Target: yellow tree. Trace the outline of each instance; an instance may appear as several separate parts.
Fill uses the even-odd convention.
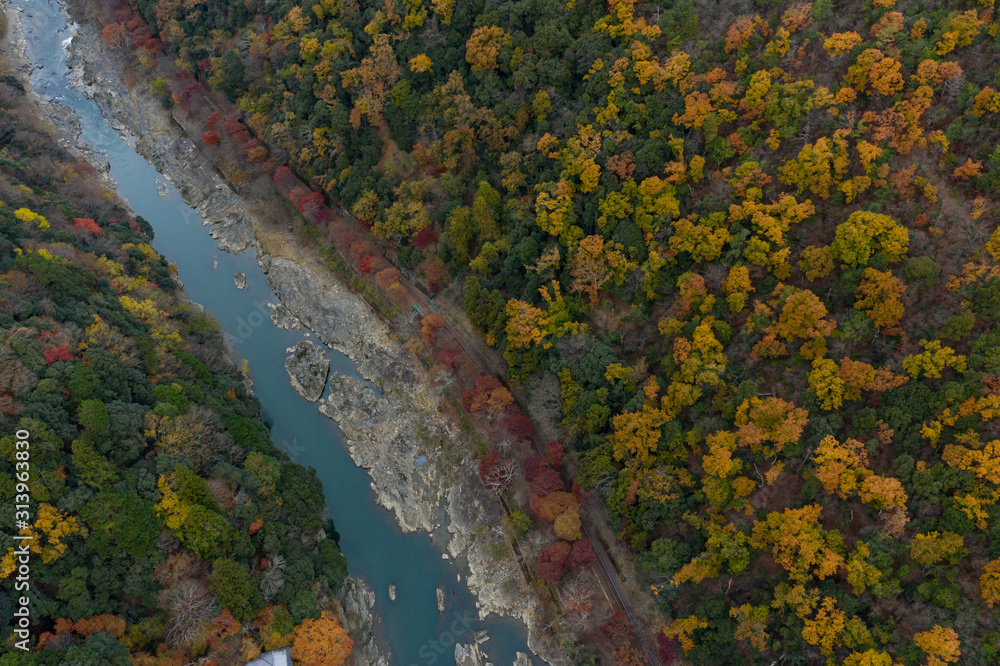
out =
[[[506,305],[506,315],[508,319],[506,326],[506,331],[509,343],[516,348],[527,348],[541,343],[545,337],[542,331],[544,323],[544,315],[543,311],[529,303],[512,298]]]
[[[858,57],[855,63],[849,69],[845,79],[858,93],[863,93],[870,87],[883,96],[890,96],[902,90],[904,81],[900,72],[901,64],[898,60],[887,56],[877,49],[866,49]]]
[[[685,618],[678,618],[669,626],[664,629],[664,633],[669,639],[677,639],[686,653],[695,647],[691,636],[695,630],[707,628],[709,625],[708,621],[693,615]]]
[[[466,44],[466,60],[471,66],[471,71],[476,72],[495,70],[499,65],[498,60],[501,48],[510,42],[510,37],[506,35],[502,27],[495,26],[482,26],[475,29]]]
[[[980,578],[981,592],[983,598],[990,607],[993,607],[1000,603],[1000,559],[996,559],[986,564],[983,569],[983,572]]]
[[[291,654],[296,663],[305,666],[339,666],[345,662],[352,651],[353,641],[330,611],[324,611],[319,619],[307,619],[296,628]]]
[[[876,567],[869,564],[870,550],[866,542],[859,541],[854,552],[848,558],[846,566],[846,579],[856,596],[860,596],[866,589],[878,586],[882,578],[882,572]]]
[[[792,195],[783,195],[779,201],[768,204],[762,204],[755,200],[760,191],[752,187],[747,189],[748,198],[739,205],[730,205],[729,216],[731,222],[750,221],[753,234],[747,241],[744,250],[744,257],[754,265],[770,267],[778,279],[786,279],[790,273],[789,259],[791,251],[787,243],[786,235],[791,225],[800,223],[815,213],[815,208],[809,199],[799,203]]]
[[[737,444],[734,434],[726,431],[720,431],[708,436],[706,440],[709,450],[702,458],[702,467],[706,474],[702,482],[704,493],[710,504],[717,509],[726,509],[730,501],[747,495],[753,490],[754,484],[744,477],[730,479],[743,469],[743,461],[733,457]],[[741,535],[744,542],[746,537]]]
[[[870,474],[863,479],[859,491],[859,496],[862,502],[872,506],[879,511],[904,511],[908,497],[901,482],[897,478]]]
[[[573,188],[570,183],[563,181],[554,184],[550,183],[543,186],[535,186],[538,193],[535,200],[536,218],[536,223],[541,230],[564,240],[567,245],[583,237],[583,232],[577,227],[572,226],[575,219],[572,211],[573,201]]]
[[[48,229],[50,225],[46,218],[39,214],[34,212],[27,208],[21,207],[14,211],[15,218],[24,223],[34,225],[41,229]]]
[[[825,358],[817,358],[812,363],[813,369],[808,375],[809,386],[816,394],[822,408],[826,410],[839,409],[843,403],[845,391],[845,384],[840,376],[838,366],[833,360]]]
[[[505,330],[508,337],[508,342],[514,349],[525,349],[539,344],[548,349],[553,344],[545,339],[551,337],[559,338],[578,333],[587,329],[586,325],[572,321],[572,315],[562,295],[558,281],[552,281],[551,290],[549,286],[540,287],[539,292],[549,307],[544,311],[526,302],[515,299],[508,301],[505,310],[508,319]]]
[[[927,654],[927,666],[945,666],[949,663],[957,663],[961,654],[960,643],[957,633],[952,628],[944,628],[936,624],[931,630],[914,635],[914,644]]]
[[[956,48],[969,46],[978,35],[983,27],[987,22],[986,18],[981,19],[976,9],[972,9],[964,12],[952,14],[947,23],[947,28],[941,41],[937,42],[937,55],[945,55]]]
[[[866,265],[874,254],[881,251],[889,262],[896,262],[905,257],[909,243],[909,236],[907,230],[890,217],[886,215],[864,211],[854,211],[848,219],[836,228],[835,239],[832,245],[834,256],[840,259],[845,266],[855,267],[861,265]]]
[[[598,303],[598,292],[612,277],[613,271],[604,257],[604,239],[598,235],[590,235],[580,241],[571,259],[573,283],[572,287],[573,291],[587,293],[591,307],[596,307]]]
[[[846,623],[846,614],[836,607],[836,600],[825,596],[814,618],[805,620],[802,635],[806,642],[819,648],[821,653],[828,657],[832,656],[835,648],[841,644]]]
[[[967,357],[955,353],[952,348],[944,346],[937,340],[931,341],[921,340],[920,343],[924,351],[918,354],[908,356],[902,361],[903,368],[909,373],[912,378],[916,378],[922,374],[927,377],[940,378],[942,369],[950,367],[961,373],[965,373]]]
[[[799,153],[796,159],[786,162],[779,170],[779,177],[783,183],[797,186],[799,193],[807,189],[815,195],[825,199],[830,197],[830,192],[847,173],[850,166],[850,159],[845,138],[846,130],[838,130],[831,140],[823,136],[813,144],[806,144]]]
[[[950,466],[970,471],[979,479],[995,485],[1000,485],[1000,440],[993,440],[978,448],[970,448],[966,446],[955,444],[946,445],[942,453],[942,460]],[[977,446],[979,442],[971,442],[972,446]]]
[[[667,414],[656,406],[654,400],[649,400],[639,412],[625,412],[613,417],[614,431],[609,437],[613,447],[614,455],[617,460],[622,460],[630,455],[634,457],[642,464],[647,463],[650,455],[656,451],[661,435],[661,427],[668,421]]]
[[[737,624],[735,635],[736,639],[748,641],[753,647],[760,651],[766,650],[770,636],[767,630],[768,616],[769,615],[767,606],[755,606],[748,604],[743,604],[742,606],[730,609],[730,617],[736,620]]]
[[[731,268],[727,277],[722,284],[723,291],[727,294],[727,303],[731,311],[735,314],[740,312],[744,309],[747,297],[750,291],[754,291],[750,277],[749,269],[745,265],[739,264]]]
[[[863,443],[853,439],[848,439],[841,444],[832,436],[828,435],[819,443],[814,456],[815,467],[812,471],[826,491],[837,494],[841,499],[846,499],[858,491],[864,477],[870,473],[866,468],[868,460],[867,451]]]
[[[635,210],[635,221],[641,230],[648,233],[655,233],[659,230],[661,222],[668,217],[677,217],[680,213],[679,201],[676,197],[676,190],[673,184],[656,176],[652,176],[643,180],[635,191],[636,195]]]
[[[408,62],[410,70],[415,73],[424,73],[433,71],[433,62],[431,58],[425,54],[422,53],[410,59]]]
[[[40,557],[43,563],[49,564],[60,558],[66,551],[68,547],[66,539],[80,531],[81,525],[75,517],[69,516],[58,509],[46,503],[39,503],[34,523],[30,526],[20,529],[19,534],[31,538],[26,540],[29,550]],[[18,558],[12,546],[0,562],[0,578],[6,578],[16,570]]]
[[[830,335],[835,328],[836,324],[827,318],[828,312],[823,302],[811,291],[785,287],[779,295],[779,301],[783,307],[777,322],[773,327],[774,331],[786,340],[802,339],[807,340]]]
[[[741,445],[750,447],[753,452],[769,456],[780,453],[783,448],[798,441],[808,419],[808,412],[804,409],[795,407],[794,403],[772,397],[760,398],[754,397],[743,402],[738,409],[735,417],[736,435]],[[768,442],[773,446],[762,446]]]
[[[366,116],[370,124],[377,125],[382,122],[382,114],[386,100],[399,78],[401,73],[391,42],[390,35],[383,33],[374,35],[369,55],[362,60],[358,67],[343,72],[342,77],[343,87],[351,91],[354,98],[354,104],[350,114],[350,122],[355,129],[360,128],[362,116]]]
[[[823,47],[831,57],[838,57],[852,50],[863,41],[862,37],[856,32],[852,32],[834,33],[824,41]]]
[[[899,298],[905,291],[905,285],[889,271],[880,271],[873,268],[866,268],[863,274],[861,283],[856,292],[858,299],[854,304],[854,308],[865,312],[876,326],[883,327],[892,327],[899,323],[902,317],[904,308]]]
[[[618,243],[606,243],[600,235],[590,235],[581,240],[572,256],[570,263],[573,281],[572,290],[588,294],[592,308],[598,305],[598,293],[610,280],[619,285],[623,283],[627,275],[638,268],[638,264],[628,259],[623,252],[623,246]],[[558,253],[555,258],[558,262]]]
[[[786,509],[782,512],[770,512],[764,521],[755,521],[749,545],[759,549],[770,549],[776,562],[789,572],[789,577],[798,582],[807,582],[814,576],[822,580],[835,574],[844,564],[844,557],[835,550],[819,523],[822,512],[820,506],[813,504],[797,509]]]
[[[924,566],[935,564],[941,561],[947,561],[952,564],[957,564],[967,551],[964,546],[964,540],[961,535],[946,531],[942,533],[935,531],[925,534],[915,534],[910,543],[910,554],[915,561]]]
[[[714,319],[710,316],[704,318],[694,331],[690,342],[685,338],[679,337],[675,339],[674,350],[674,361],[679,365],[675,379],[691,384],[705,384],[713,386],[719,383],[721,374],[726,370],[727,358],[723,351],[723,346],[715,336],[713,329]]]
[[[809,246],[803,249],[799,259],[799,267],[806,279],[810,281],[814,281],[827,276],[833,271],[834,267],[832,247],[828,246]]]
[[[674,233],[669,240],[670,249],[675,252],[688,252],[697,262],[713,261],[720,257],[724,246],[730,237],[729,232],[722,224],[725,220],[725,213],[717,213],[698,220],[697,216],[693,215],[673,221]]]
[[[903,666],[892,661],[892,656],[885,652],[871,649],[861,653],[857,652],[853,652],[844,659],[843,666]]]

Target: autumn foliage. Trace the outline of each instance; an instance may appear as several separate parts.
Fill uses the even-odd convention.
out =
[[[523,540],[560,618],[546,618],[562,646],[595,640],[600,660],[623,664],[643,661],[621,615],[578,619],[577,569],[590,558],[579,504],[594,500],[634,566],[636,589],[651,591],[649,622],[663,627],[663,653],[697,663],[769,663],[792,657],[810,663],[881,666],[909,663],[989,663],[1000,626],[988,609],[1000,599],[991,535],[1000,503],[1000,352],[1000,206],[998,14],[991,0],[962,3],[897,2],[667,3],[663,6],[577,0],[521,8],[502,0],[488,7],[434,0],[383,4],[359,13],[352,3],[290,3],[264,12],[250,3],[244,19],[200,11],[183,25],[177,3],[157,6],[157,26],[184,67],[232,98],[241,115],[210,115],[205,134],[224,133],[219,154],[259,163],[281,193],[397,305],[413,306],[398,269],[436,297],[448,323],[431,308],[407,345],[426,361],[445,395],[459,396],[480,441],[478,476],[508,504],[511,533],[532,522],[539,534]],[[156,299],[129,293],[129,308],[146,327],[157,323]],[[73,358],[89,352],[71,337],[44,343],[43,359],[62,343]],[[116,18],[131,38],[149,28],[132,12]],[[463,347],[499,366],[488,377]],[[483,336],[467,346],[451,338],[469,327]],[[331,225],[323,200],[351,219]],[[183,102],[191,81],[178,78],[173,90]]]
[[[339,666],[345,662],[353,647],[353,641],[332,614],[325,610],[319,620],[307,619],[296,628],[291,653],[295,662],[308,666]]]

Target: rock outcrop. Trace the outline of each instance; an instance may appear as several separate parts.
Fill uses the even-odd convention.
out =
[[[270,303],[266,306],[273,311],[270,317],[271,322],[278,328],[284,330],[301,330],[301,325],[297,318],[281,303],[276,304]]]
[[[379,645],[374,636],[374,628],[376,617],[373,612],[375,601],[375,594],[364,579],[359,577],[352,577],[345,581],[342,600],[347,629],[354,642],[353,656],[358,666],[388,666],[390,660],[387,651]]]
[[[304,398],[310,402],[315,402],[321,398],[326,386],[330,368],[330,361],[326,356],[326,351],[320,346],[309,340],[301,340],[294,347],[289,349],[290,355],[285,362],[285,368],[294,389]]]
[[[468,645],[456,644],[454,654],[456,666],[495,666],[490,662],[486,661],[477,643]]]

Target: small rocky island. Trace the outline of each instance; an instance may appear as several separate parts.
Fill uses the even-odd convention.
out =
[[[321,398],[329,376],[330,362],[323,347],[308,340],[302,340],[289,350],[291,355],[285,360],[285,367],[293,387],[301,396],[310,402],[315,402]]]

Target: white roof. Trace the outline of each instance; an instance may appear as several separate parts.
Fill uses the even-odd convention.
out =
[[[258,659],[249,662],[244,666],[292,666],[293,664],[290,654],[290,648],[282,649],[262,654]]]

